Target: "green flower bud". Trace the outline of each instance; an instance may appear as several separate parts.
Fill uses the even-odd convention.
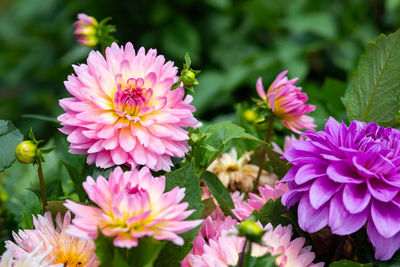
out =
[[[253,110],[249,109],[248,109],[244,112],[244,116],[246,120],[251,122],[256,120],[257,119],[257,115]]]
[[[243,236],[254,242],[258,242],[262,237],[264,234],[264,232],[261,227],[254,222],[253,221],[245,220],[238,226],[239,234],[239,236]]]
[[[195,85],[197,81],[196,81],[195,77],[195,73],[194,72],[190,70],[186,70],[183,75],[182,78],[182,82],[185,83],[183,84],[188,86],[192,85]]]
[[[21,142],[15,149],[16,156],[19,162],[27,164],[34,163],[37,157],[37,150],[38,152],[37,145],[32,141],[29,140]]]
[[[202,138],[202,134],[200,133],[193,133],[190,135],[190,139],[193,143],[197,143]]]

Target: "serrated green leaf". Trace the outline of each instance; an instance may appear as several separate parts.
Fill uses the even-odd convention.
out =
[[[206,184],[212,194],[217,201],[220,207],[226,216],[231,216],[232,218],[236,218],[235,217],[232,213],[232,209],[234,209],[234,204],[232,200],[231,196],[227,189],[222,183],[218,177],[213,173],[208,171],[206,171],[201,177]]]
[[[281,198],[277,198],[279,199],[273,200],[271,199],[267,201],[259,211],[258,215],[258,219],[261,223],[261,224],[265,226],[266,224],[270,223],[275,227],[279,224],[288,224],[290,221],[286,218],[282,216],[286,213],[286,207],[284,207],[281,203]]]
[[[199,178],[195,173],[192,161],[189,164],[175,171],[166,174],[166,187],[165,191],[168,191],[177,186],[186,188],[185,193],[185,197],[182,201],[190,203],[188,209],[192,209],[197,210],[186,219],[191,220],[200,219],[204,207],[201,203],[201,190]],[[192,243],[201,226],[198,227],[180,235],[184,240],[184,246],[178,246],[170,242],[165,245],[160,254],[154,266],[180,266],[180,261],[182,261],[186,255],[192,249],[193,245]]]
[[[359,120],[367,122],[374,122],[385,125],[395,120],[395,114],[400,110],[400,105],[397,100],[400,93],[400,31],[388,36],[383,35],[379,36],[375,42],[368,45],[365,55],[361,55],[357,71],[353,76],[351,83],[351,87],[345,105],[349,120]]]
[[[0,172],[11,166],[16,159],[15,149],[19,143],[23,142],[23,136],[21,132],[17,129],[11,121],[0,120]]]
[[[341,261],[336,261],[330,264],[329,267],[372,267],[373,265],[371,263],[363,264],[348,260],[339,260]]]

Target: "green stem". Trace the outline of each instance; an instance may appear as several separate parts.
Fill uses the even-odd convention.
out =
[[[38,173],[40,185],[42,198],[42,204],[43,212],[47,211],[46,210],[47,202],[46,190],[45,186],[43,173],[42,168],[41,161],[38,157],[37,161],[38,167]]]
[[[253,191],[256,192],[259,184],[259,181],[262,171],[264,168],[265,163],[266,159],[266,151],[265,146],[264,144],[261,153],[261,158],[260,160],[258,173],[255,181]],[[274,114],[271,114],[269,118],[267,133],[265,139],[265,143],[269,144],[272,135],[274,122],[275,117]]]

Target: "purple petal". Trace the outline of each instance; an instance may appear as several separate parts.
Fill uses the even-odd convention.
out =
[[[299,168],[296,166],[292,166],[286,174],[281,180],[283,182],[293,181],[295,178],[295,176]]]
[[[288,208],[289,208],[297,203],[307,191],[309,191],[311,184],[306,184],[308,185],[304,185],[300,186],[290,189],[291,190],[287,192],[283,195],[281,200],[282,204]],[[291,188],[291,184],[296,184],[293,182],[288,182],[289,189],[290,188]]]
[[[295,176],[295,182],[298,184],[302,184],[321,176],[326,174],[324,168],[318,165],[308,164],[305,165],[301,166],[298,170]]]
[[[367,180],[367,182],[368,188],[374,198],[384,202],[387,202],[393,199],[399,191],[399,188],[391,186],[384,182],[378,179],[372,178],[371,178]]]
[[[400,231],[400,207],[394,204],[389,202],[387,203],[376,200],[372,201],[371,216],[375,226],[376,226],[377,230],[383,237],[388,238],[393,236]]]
[[[364,208],[364,211],[360,213],[356,214],[352,214],[348,212],[345,208],[343,203],[341,194],[336,194],[330,202],[329,217],[329,225],[331,229],[332,233],[339,235],[347,235],[355,232],[361,228],[365,223],[369,215],[369,210]]]
[[[343,200],[345,208],[351,213],[353,214],[358,213],[364,210],[370,202],[371,196],[365,184],[346,184],[343,191]]]
[[[363,162],[366,160],[361,157],[353,157],[352,160],[353,163],[356,168],[357,171],[361,176],[366,177],[376,177],[376,174],[372,172],[365,167],[364,166],[365,163]],[[365,155],[364,156],[365,158]]]
[[[298,208],[298,218],[299,226],[305,231],[311,233],[317,232],[328,224],[329,207],[328,203],[319,209],[314,209],[311,204],[309,200],[308,194],[305,194],[300,201]]]
[[[341,183],[354,183],[358,184],[363,182],[363,181],[350,165],[349,167],[347,162],[343,161],[339,162],[332,162],[327,168],[326,172],[329,178],[333,180],[334,181]]]
[[[330,179],[326,176],[322,176],[324,177],[320,177],[314,181],[310,189],[309,196],[310,202],[312,206],[316,209],[318,209],[329,200],[332,196],[334,194],[341,188],[341,184],[335,182]]]
[[[370,220],[367,225],[367,233],[370,240],[373,245],[374,245],[375,249],[375,259],[385,261],[391,259],[394,254],[400,247],[400,233],[397,234],[392,237],[388,238],[383,237],[377,230],[373,222]]]

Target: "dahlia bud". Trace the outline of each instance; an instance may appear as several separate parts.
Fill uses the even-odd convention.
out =
[[[260,241],[262,237],[264,234],[264,232],[260,226],[258,225],[253,221],[249,220],[244,220],[246,221],[242,221],[242,222],[238,227],[239,232],[239,236],[243,236],[247,237],[250,241],[256,242]]]
[[[74,25],[77,29],[73,32],[77,37],[77,42],[86,46],[91,47],[96,46],[99,41],[97,34],[98,30],[99,24],[95,18],[82,13],[81,13],[77,15],[78,19],[79,20],[75,22]]]
[[[251,109],[247,109],[244,113],[244,116],[246,120],[252,122],[256,120],[257,118],[257,114],[252,110]]]
[[[186,87],[187,86],[197,85],[200,83],[196,80],[196,76],[195,73],[191,70],[186,70],[183,75],[182,77],[182,81]]]
[[[26,164],[34,163],[36,159],[38,154],[37,153],[38,149],[36,144],[32,141],[29,140],[21,142],[15,149],[16,156],[19,162]]]

